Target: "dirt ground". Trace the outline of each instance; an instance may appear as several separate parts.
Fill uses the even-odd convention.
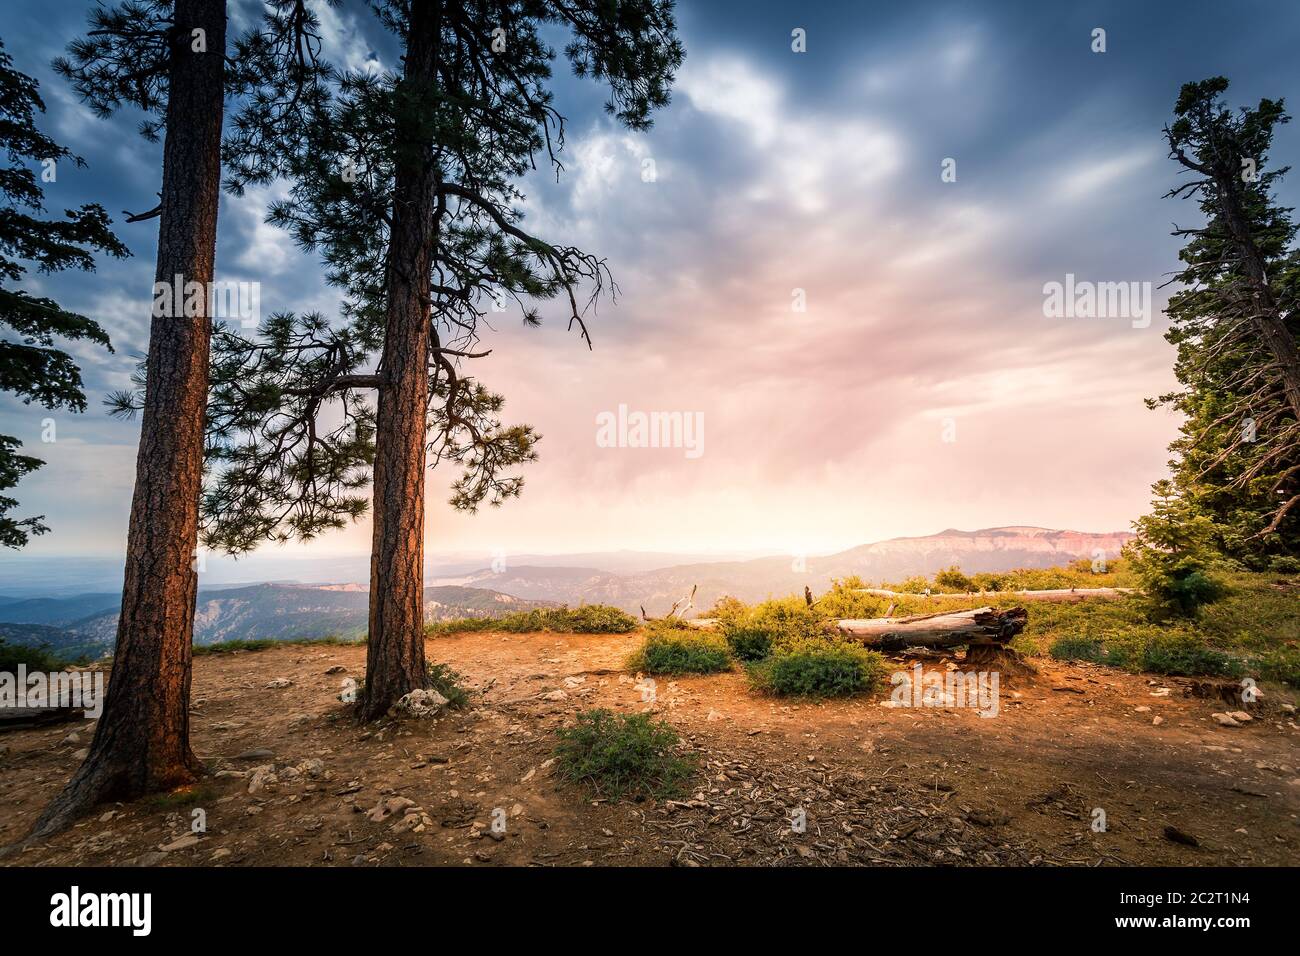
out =
[[[850,702],[794,703],[753,695],[740,673],[657,681],[654,704],[621,665],[638,636],[482,633],[431,638],[429,659],[449,662],[476,690],[469,707],[434,718],[361,728],[337,699],[344,681],[364,672],[363,647],[295,646],[196,658],[192,725],[194,747],[214,773],[185,792],[108,807],[55,838],[4,861],[5,865],[990,865],[1295,865],[1300,862],[1300,728],[1286,692],[1269,686],[1248,724],[1222,728],[1210,714],[1243,707],[1186,695],[1181,678],[1153,679],[1095,666],[1038,661],[1039,673],[1002,682],[999,715],[983,719],[971,709],[881,707],[889,692]],[[681,801],[608,804],[555,778],[551,761],[555,728],[596,705],[627,712],[653,709],[674,724],[701,759],[701,775]],[[73,771],[91,735],[87,721],[0,734],[0,844],[18,840]],[[944,671],[945,662],[928,659],[925,668]],[[201,816],[206,832],[190,832]]]

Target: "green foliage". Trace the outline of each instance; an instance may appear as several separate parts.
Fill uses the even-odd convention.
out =
[[[1066,566],[1047,568],[1026,568],[997,572],[982,572],[967,576],[956,565],[936,574],[933,584],[923,577],[913,577],[902,582],[881,584],[884,589],[910,593],[923,593],[927,588],[935,593],[978,592],[994,592],[1075,588],[1126,587],[1136,584],[1131,567],[1122,557],[1106,562],[1104,569],[1095,570],[1091,561],[1083,559],[1072,562]]]
[[[1300,689],[1300,647],[1282,647],[1265,651],[1257,657],[1251,660],[1250,665],[1256,672],[1260,679],[1285,683]]]
[[[267,220],[325,263],[326,280],[344,295],[336,324],[314,314],[274,316],[255,337],[224,328],[215,335],[208,443],[209,483],[203,499],[205,542],[230,552],[248,551],[263,540],[306,538],[360,518],[366,506],[359,493],[370,481],[376,445],[373,368],[390,375],[428,366],[425,432],[430,465],[449,463],[460,470],[451,487],[450,505],[467,512],[519,496],[524,480],[514,471],[535,459],[539,435],[529,426],[503,423],[503,399],[467,373],[465,365],[488,354],[479,344],[489,312],[516,311],[526,326],[541,325],[543,300],[563,302],[564,316],[586,342],[590,305],[612,286],[608,265],[597,255],[526,233],[522,184],[540,164],[559,174],[563,123],[551,86],[552,41],[568,36],[562,51],[577,75],[596,78],[608,88],[607,112],[631,130],[645,129],[663,104],[683,53],[669,0],[621,0],[617,2],[510,1],[479,10],[390,2],[369,5],[402,54],[409,43],[436,48],[436,81],[404,72],[309,70],[301,77],[277,67],[281,42],[250,43],[237,51],[235,76],[254,91],[223,144],[228,189],[285,183],[285,197],[271,205]],[[423,289],[431,319],[427,354],[390,353],[386,328],[397,275]],[[411,218],[430,244],[393,242],[394,208]],[[489,42],[487,20],[504,22],[509,43]],[[314,54],[320,38],[295,47]]]
[[[1063,661],[1084,661],[1096,663],[1105,662],[1105,654],[1101,641],[1094,638],[1080,637],[1062,637],[1054,641],[1049,652],[1052,658]]]
[[[744,662],[751,662],[763,659],[773,651],[775,636],[778,641],[780,637],[769,630],[756,626],[742,624],[728,629],[724,633],[725,641],[735,659]]]
[[[749,669],[751,684],[757,690],[775,695],[814,698],[842,697],[868,692],[875,688],[884,676],[885,666],[882,656],[853,643],[818,638],[798,641],[781,647],[767,658],[752,665]]]
[[[935,589],[942,592],[952,592],[963,593],[978,590],[974,580],[963,573],[960,568],[954,565],[937,573],[934,578]]]
[[[45,673],[65,670],[71,663],[52,652],[47,645],[35,646],[18,645],[7,643],[4,639],[0,639],[0,672],[16,673],[19,664],[25,665],[28,672],[41,672]]]
[[[1157,496],[1151,513],[1137,520],[1134,525],[1138,537],[1126,547],[1126,553],[1147,595],[1157,607],[1165,611],[1188,616],[1194,615],[1200,607],[1213,602],[1226,594],[1226,586],[1215,572],[1223,566],[1223,560],[1215,548],[1216,526],[1208,516],[1195,513],[1187,500],[1176,497],[1171,483],[1163,479],[1152,486]]]
[[[92,343],[113,351],[106,331],[93,319],[64,309],[52,299],[17,287],[31,268],[46,275],[67,270],[94,271],[96,250],[119,259],[130,254],[110,229],[112,220],[99,204],[85,204],[54,219],[44,217],[44,188],[32,166],[44,163],[84,166],[85,162],[36,128],[36,116],[46,110],[35,79],[12,68],[13,59],[0,45],[0,193],[5,205],[0,220],[0,346],[0,391],[14,394],[26,405],[34,402],[46,408],[84,412],[86,403],[80,370],[72,355],[55,345],[57,339]],[[41,516],[18,519],[8,514],[19,505],[15,498],[0,494],[0,545],[18,549],[48,530]],[[22,443],[12,436],[0,435],[0,492],[6,491],[44,463],[40,459],[17,453]]]
[[[1269,344],[1269,338],[1300,337],[1300,254],[1294,245],[1298,227],[1276,197],[1277,188],[1288,167],[1272,162],[1269,154],[1277,127],[1290,121],[1281,100],[1261,99],[1254,108],[1230,109],[1223,97],[1230,84],[1221,76],[1183,85],[1174,109],[1176,119],[1166,130],[1170,158],[1181,166],[1179,183],[1166,196],[1195,199],[1204,221],[1175,233],[1186,241],[1178,256],[1183,266],[1166,310],[1171,324],[1165,338],[1177,348],[1174,370],[1179,389],[1147,401],[1150,407],[1168,406],[1183,414],[1179,437],[1171,444],[1173,476],[1169,491],[1157,490],[1157,496],[1176,495],[1189,515],[1207,519],[1215,548],[1251,570],[1263,570],[1273,558],[1300,557],[1300,487],[1300,440],[1296,432],[1296,412],[1286,397],[1278,367],[1286,363]],[[1195,580],[1185,586],[1165,589],[1167,603],[1181,608],[1206,601],[1205,583]],[[1278,336],[1265,336],[1261,325],[1270,323]]]
[[[266,639],[255,639],[223,641],[209,644],[194,645],[192,652],[194,656],[214,655],[247,651],[260,651],[285,646],[342,646],[362,644],[366,642],[346,639],[334,636],[316,638],[296,638],[284,640]]]
[[[462,687],[463,676],[444,663],[426,662],[426,688],[437,692],[447,700],[450,708],[459,709],[467,705],[469,700],[468,692]]]
[[[932,588],[929,581],[925,576],[912,576],[902,581],[892,585],[886,585],[886,589],[900,592],[921,594]]]
[[[1172,675],[1195,676],[1199,675],[1230,676],[1240,673],[1240,667],[1228,655],[1205,646],[1203,642],[1194,636],[1176,633],[1161,633],[1148,641],[1142,651],[1141,669],[1148,672]]]
[[[727,640],[720,635],[704,631],[668,627],[649,629],[642,646],[630,656],[627,665],[630,670],[654,674],[715,673],[731,669],[731,657]]]
[[[867,585],[855,576],[846,579],[833,581],[830,589],[818,598],[814,606],[815,612],[824,620],[855,619],[872,618],[884,616],[892,602],[889,598],[865,594],[860,591]]]
[[[637,629],[637,620],[619,609],[608,605],[592,604],[571,608],[545,608],[514,612],[498,618],[468,618],[432,623],[426,626],[426,632],[431,635],[485,631],[499,631],[509,633],[551,632],[562,633],[626,633]]]
[[[579,712],[574,725],[558,729],[559,744],[555,750],[558,774],[568,782],[587,784],[598,796],[613,799],[671,796],[679,792],[695,772],[695,760],[678,752],[680,737],[668,723],[654,720],[647,714],[616,714],[604,708]]]
[[[776,643],[793,641],[822,636],[824,629],[824,618],[816,611],[808,607],[803,598],[794,596],[788,598],[768,600],[755,605],[742,615],[734,619],[733,628],[747,627],[768,632]]]

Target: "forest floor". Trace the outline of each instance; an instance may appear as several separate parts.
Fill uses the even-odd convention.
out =
[[[656,703],[648,704],[623,662],[642,636],[479,632],[430,638],[429,660],[448,662],[475,691],[468,707],[434,718],[360,727],[338,699],[343,680],[364,673],[364,646],[295,646],[197,657],[194,668],[192,742],[213,773],[191,789],[123,805],[107,805],[70,830],[4,861],[4,865],[990,865],[1295,865],[1300,863],[1300,732],[1291,691],[1269,685],[1244,726],[1221,727],[1210,715],[1243,707],[1184,694],[1185,680],[1037,659],[1038,673],[1003,681],[999,715],[983,719],[970,709],[883,707],[889,689],[868,698],[819,704],[756,696],[740,672],[657,681]],[[629,713],[651,709],[673,724],[702,761],[696,782],[681,800],[607,803],[557,778],[552,760],[556,729],[593,706]],[[19,839],[75,769],[92,728],[80,721],[0,734],[0,845]],[[191,833],[194,819],[204,819],[206,832]],[[791,825],[802,809],[804,833]]]

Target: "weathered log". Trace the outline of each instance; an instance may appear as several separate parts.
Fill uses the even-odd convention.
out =
[[[1115,598],[1136,592],[1134,588],[1122,588],[1102,587],[1100,588],[1079,588],[1032,590],[932,593],[901,592],[885,589],[873,588],[853,589],[858,593],[882,597],[899,598],[959,599],[1011,597],[1026,600],[1037,600],[1055,602],[1075,602],[1090,598]]]
[[[986,607],[967,611],[945,612],[901,618],[855,619],[836,621],[833,626],[838,633],[858,641],[869,647],[885,651],[897,651],[910,647],[949,648],[961,645],[1004,645],[1022,631],[1027,621],[1027,612],[1022,607],[1001,610]]]

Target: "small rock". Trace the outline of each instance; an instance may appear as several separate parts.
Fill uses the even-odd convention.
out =
[[[541,700],[554,701],[559,701],[567,699],[568,695],[563,689],[557,689],[541,695]]]
[[[159,851],[165,853],[172,852],[188,848],[197,845],[200,841],[199,836],[194,834],[187,834],[165,845],[159,846]]]
[[[215,850],[210,858],[210,862],[216,862],[229,857],[232,855],[232,851],[225,847]]]
[[[281,689],[290,687],[293,683],[292,681],[285,678],[277,678],[272,680],[265,685],[267,689]]]
[[[397,713],[406,714],[419,718],[435,716],[449,701],[435,690],[419,689],[410,692],[397,701],[390,710]]]
[[[1237,727],[1242,725],[1230,715],[1226,713],[1215,713],[1210,716],[1221,726],[1228,727]]]
[[[245,751],[235,756],[234,760],[264,760],[274,758],[274,753],[270,749],[262,748],[258,748]]]
[[[1248,713],[1244,711],[1236,711],[1230,712],[1227,715],[1239,723],[1247,723],[1253,721],[1254,718]]]
[[[279,779],[272,765],[268,764],[253,768],[250,772],[251,776],[247,793],[256,794],[264,791],[273,793],[278,787]]]
[[[327,675],[331,675],[346,672],[347,668],[342,665],[334,665],[323,672]]]

